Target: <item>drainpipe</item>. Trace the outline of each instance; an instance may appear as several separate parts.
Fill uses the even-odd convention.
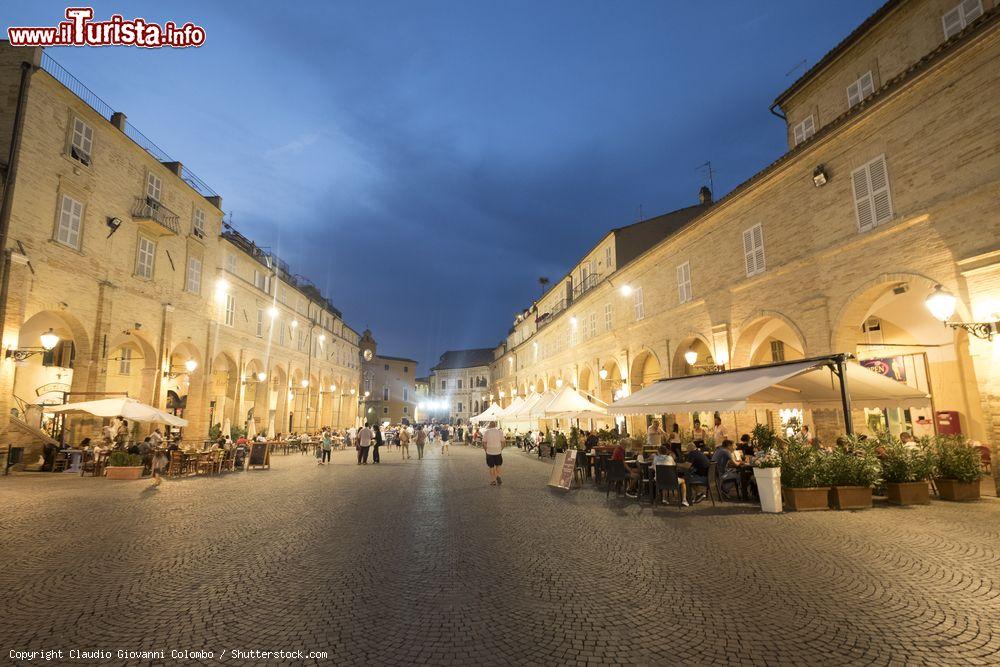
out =
[[[16,179],[19,153],[24,121],[24,112],[33,65],[29,62],[22,62],[19,88],[7,165],[4,177],[4,191],[0,209],[0,254],[3,262],[0,289],[0,340],[2,340],[5,326],[11,262],[7,246],[14,186]]]

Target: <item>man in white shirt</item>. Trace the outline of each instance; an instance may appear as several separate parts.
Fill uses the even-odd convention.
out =
[[[357,434],[358,452],[358,465],[367,464],[369,450],[374,434],[367,421],[363,428],[359,430]]]
[[[505,444],[505,439],[503,433],[497,426],[496,422],[490,422],[489,426],[482,434],[483,447],[486,454],[486,462],[490,472],[491,478],[490,486],[497,486],[502,484],[501,474],[502,460],[502,450]]]
[[[722,418],[717,415],[714,421],[715,424],[713,434],[714,441],[717,448],[722,446],[723,442],[729,439],[728,433],[726,429],[722,424]]]

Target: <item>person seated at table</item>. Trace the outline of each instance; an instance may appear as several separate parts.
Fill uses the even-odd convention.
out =
[[[588,434],[585,440],[585,451],[589,452],[590,451],[599,445],[599,440],[597,435],[595,431],[591,430]]]
[[[641,465],[644,461],[642,450],[641,449],[637,452],[635,461],[625,461],[623,452],[623,460],[626,472],[629,476],[628,483],[626,490],[626,495],[630,497],[637,497],[637,493],[642,469]]]
[[[733,458],[734,444],[732,441],[727,439],[723,441],[713,454],[711,462],[715,465],[718,479],[718,483],[720,490],[724,496],[728,496],[724,489],[728,485],[732,485],[738,489],[739,481],[739,475],[738,471],[734,469],[736,465]]]
[[[180,449],[179,443],[176,439],[171,441],[167,448],[167,452],[177,451],[181,450]]]
[[[676,461],[672,454],[670,449],[665,445],[661,445],[658,449],[658,453],[653,456],[652,463],[653,467],[662,466],[676,466]],[[682,499],[682,505],[689,506],[685,479],[678,475],[678,482],[680,490],[680,495]],[[668,501],[664,498],[662,502],[666,505]]]
[[[746,457],[751,457],[755,455],[755,450],[751,440],[751,436],[748,434],[743,434],[740,438],[740,442],[735,449],[739,450]]]
[[[141,448],[139,443],[134,442],[128,446],[126,451],[130,454],[135,455],[141,455]]]
[[[693,448],[687,455],[687,459],[691,466],[685,476],[689,488],[695,485],[705,486],[707,489],[709,467],[711,464],[704,452],[697,448]],[[698,502],[706,496],[701,492],[692,500],[693,504]]]

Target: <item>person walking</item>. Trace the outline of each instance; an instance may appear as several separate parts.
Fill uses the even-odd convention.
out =
[[[449,442],[450,434],[450,426],[446,424],[442,427],[440,435],[441,437],[441,452],[442,456],[447,455],[448,451]]]
[[[366,421],[363,428],[358,431],[357,435],[358,465],[367,465],[368,461],[368,455],[373,436],[373,432]]]
[[[410,458],[409,450],[410,436],[406,426],[401,426],[398,435],[401,452],[401,458],[405,460]]]
[[[382,430],[380,426],[376,425],[374,429],[374,438],[372,456],[373,464],[377,464],[380,463],[380,455],[379,451],[384,442]]]
[[[427,435],[423,427],[424,426],[417,426],[415,435],[415,439],[418,456],[418,460],[423,460],[424,448],[426,441]]]
[[[502,450],[505,444],[505,439],[502,431],[497,427],[496,422],[490,422],[489,426],[482,434],[483,447],[486,454],[486,461],[491,477],[490,486],[497,486],[502,485],[501,471],[503,462],[502,457]]]

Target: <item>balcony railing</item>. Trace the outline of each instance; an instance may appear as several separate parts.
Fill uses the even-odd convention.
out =
[[[573,294],[574,299],[578,298],[591,289],[597,286],[600,281],[600,276],[595,273],[586,276],[579,284],[574,287]]]
[[[137,219],[154,221],[166,229],[175,234],[180,234],[179,220],[179,216],[163,205],[150,197],[140,197],[136,198],[135,205],[132,212],[132,216]]]

